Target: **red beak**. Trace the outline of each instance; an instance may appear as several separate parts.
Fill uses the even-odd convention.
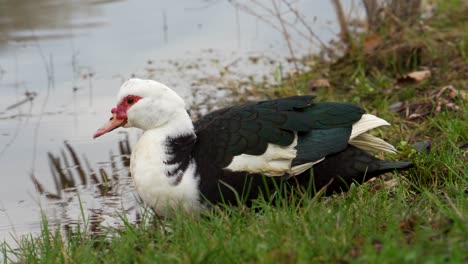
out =
[[[96,131],[93,137],[94,139],[115,129],[126,124],[127,123],[127,119],[118,119],[116,114],[115,112],[108,122],[103,125],[103,127],[102,127]]]

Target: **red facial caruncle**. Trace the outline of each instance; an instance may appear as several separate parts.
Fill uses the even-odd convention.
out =
[[[110,113],[115,114],[117,119],[126,119],[127,117],[127,110],[134,104],[139,100],[141,99],[141,97],[133,95],[129,95],[125,97],[121,100],[121,101],[117,106],[117,107],[112,109]]]
[[[128,95],[122,99],[120,103],[116,107],[111,110],[112,116],[108,122],[104,124],[104,126],[97,130],[94,135],[94,139],[117,128],[123,126],[127,123],[127,113],[128,109],[141,99],[141,97],[134,95]]]

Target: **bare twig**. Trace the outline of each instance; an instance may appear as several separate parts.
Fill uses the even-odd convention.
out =
[[[222,2],[219,0],[213,0],[211,1],[206,1],[207,3],[205,5],[193,7],[185,7],[184,10],[186,11],[199,10],[208,8],[216,4]]]
[[[340,33],[340,37],[341,41],[349,46],[352,45],[352,39],[348,28],[348,24],[345,17],[343,9],[339,0],[331,0],[334,5],[341,31]]]
[[[414,0],[410,1],[404,0],[392,0],[391,3],[389,7],[390,8],[390,12],[394,15],[401,21],[410,25],[414,24],[419,18],[421,13],[421,0]]]
[[[381,10],[381,7],[378,0],[362,0],[363,5],[366,12],[367,24],[367,30],[370,32],[375,32],[379,27],[381,23],[380,19],[379,18],[379,14]]]
[[[164,9],[162,10],[163,24],[163,30],[164,40],[164,44],[168,44],[168,28],[167,19],[166,10]]]
[[[463,215],[453,202],[450,198],[445,192],[444,195],[448,202],[450,206],[458,217],[459,217],[459,219],[463,221],[465,220]]]
[[[11,110],[17,108],[22,105],[28,102],[32,102],[37,95],[37,93],[36,92],[25,92],[25,97],[24,99],[17,102],[9,106],[4,110],[6,111]]]
[[[299,69],[296,61],[296,57],[294,53],[294,51],[292,47],[291,40],[289,33],[285,26],[284,22],[281,16],[281,14],[279,10],[278,5],[276,2],[276,0],[272,0],[272,2],[275,12],[276,16],[278,19],[282,28],[282,33],[286,42],[287,43],[290,54],[293,60],[293,62],[296,72],[299,72]]]
[[[30,105],[28,112],[28,113],[26,116],[26,120],[23,122],[22,118],[19,120],[12,137],[11,138],[3,147],[0,152],[0,158],[2,158],[4,154],[5,154],[7,150],[16,140],[23,126],[23,125],[27,123],[27,119],[31,116],[33,104],[31,99],[27,101],[31,102]]]
[[[43,62],[47,79],[47,85],[46,94],[43,102],[41,108],[39,116],[35,127],[34,128],[33,144],[32,157],[31,171],[33,172],[35,169],[35,165],[37,153],[37,143],[39,130],[41,121],[45,111],[49,98],[51,89],[55,88],[55,78],[53,68],[53,58],[52,54],[49,54],[49,61],[46,57],[39,42],[37,37],[33,34],[36,44],[38,51]]]
[[[293,6],[288,1],[284,0],[283,1],[288,7],[291,12],[295,14],[296,17],[307,30],[312,37],[318,42],[320,43],[322,49],[326,49],[327,48],[324,42],[314,33],[312,29],[309,25],[305,20],[302,14],[299,13],[297,9],[293,8]]]
[[[263,22],[267,24],[279,32],[281,32],[281,29],[275,24],[271,21],[267,19],[263,16],[255,12],[250,8],[237,2],[233,1],[231,1],[232,4],[236,6],[241,10],[254,17],[255,17]]]
[[[280,25],[278,25],[272,20],[268,17],[274,18],[278,18],[275,12],[271,9],[255,0],[252,0],[251,4],[254,4],[261,9],[261,11],[265,12],[267,15],[262,14],[256,11],[249,6],[247,6],[235,1],[231,1],[229,2],[240,10],[258,19],[271,27],[280,33],[284,33]],[[312,44],[316,44],[313,36],[310,36],[299,29],[298,27],[284,19],[282,15],[280,18],[282,20],[281,23],[283,23],[295,32],[301,37],[302,37]],[[283,12],[279,13],[283,15],[287,13]],[[290,9],[288,12],[292,12]],[[300,20],[297,17],[296,20]]]

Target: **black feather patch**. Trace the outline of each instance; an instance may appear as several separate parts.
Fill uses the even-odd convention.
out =
[[[338,193],[343,191],[347,191],[353,182],[360,184],[368,180],[384,173],[396,170],[408,169],[412,166],[412,162],[396,162],[381,160],[375,157],[363,150],[353,146],[349,145],[346,149],[338,153],[326,157],[325,160],[317,164],[313,167],[315,186],[318,190],[323,187],[327,186],[326,194]]]
[[[292,164],[294,166],[310,162],[319,160],[329,155],[334,154],[345,149],[348,145],[348,141],[351,133],[351,127],[345,127],[343,128],[317,129],[307,132],[302,132],[298,133],[297,155]]]
[[[196,141],[196,137],[193,133],[180,136],[176,137],[168,137],[166,140],[166,153],[169,158],[164,163],[170,168],[167,170],[167,174],[170,178],[174,178],[173,185],[177,185],[181,182],[184,172],[186,171],[192,160],[191,152]]]

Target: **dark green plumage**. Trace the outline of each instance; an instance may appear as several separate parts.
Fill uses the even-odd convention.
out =
[[[327,185],[327,193],[346,191],[353,182],[361,183],[371,178],[395,169],[403,169],[409,167],[412,163],[383,161],[374,157],[365,151],[348,144],[353,125],[361,119],[364,110],[354,105],[343,103],[313,103],[314,96],[295,96],[285,98],[231,107],[210,113],[194,124],[197,137],[193,153],[197,167],[197,172],[200,177],[199,187],[204,200],[214,204],[221,203],[237,204],[239,196],[246,197],[248,202],[262,194],[274,192],[277,185],[284,183],[288,186],[303,188],[313,184],[319,190]],[[309,169],[293,177],[266,177],[257,171],[228,170],[224,169],[232,162],[234,156],[244,154],[263,155],[270,143],[282,146],[290,146],[297,135],[296,156],[292,161],[291,167],[324,159]],[[284,174],[289,175],[289,171],[285,169]]]
[[[312,131],[299,133],[297,149],[297,157],[293,161],[292,166],[318,160],[329,155],[340,151],[346,148],[351,132],[351,127],[346,127],[342,128],[318,129]]]
[[[220,110],[207,115],[194,125],[200,142],[210,143],[203,154],[213,157],[215,163],[222,167],[229,165],[233,157],[241,154],[260,155],[266,151],[269,143],[285,146],[292,144],[297,131],[298,135],[298,155],[294,161],[295,165],[320,159],[327,155],[335,153],[346,148],[352,125],[359,120],[364,112],[361,108],[347,103],[313,103],[314,96],[294,96],[279,99],[247,104]]]

